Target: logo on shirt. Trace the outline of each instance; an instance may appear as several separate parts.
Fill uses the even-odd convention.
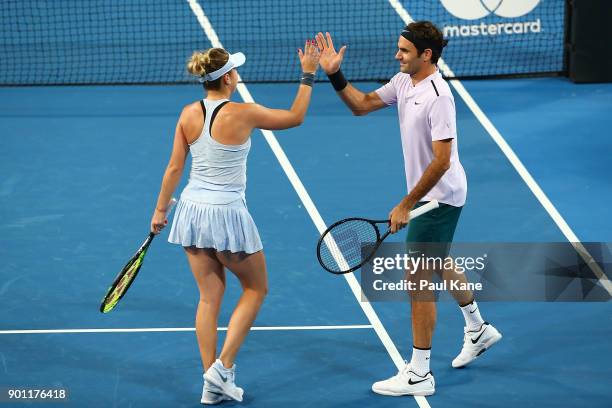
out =
[[[469,20],[479,19],[492,14],[502,17],[509,18],[519,17],[529,13],[539,4],[540,0],[440,0],[443,5],[450,13],[459,18]]]

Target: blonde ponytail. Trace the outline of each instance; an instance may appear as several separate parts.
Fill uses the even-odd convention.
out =
[[[195,51],[192,55],[187,64],[187,69],[189,73],[195,76],[199,76],[200,77],[206,75],[206,65],[210,65],[210,58],[208,55],[208,51],[205,52]]]
[[[227,62],[229,58],[229,54],[224,49],[218,48],[211,48],[203,52],[201,51],[195,51],[192,55],[187,64],[187,69],[190,74],[200,77],[217,70],[224,66]]]

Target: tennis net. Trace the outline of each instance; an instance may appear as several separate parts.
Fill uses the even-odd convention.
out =
[[[0,85],[107,84],[178,83],[195,81],[185,72],[185,63],[193,50],[210,48],[211,43],[188,3],[198,1],[225,48],[232,52],[243,51],[247,56],[247,64],[239,69],[244,82],[277,82],[298,81],[299,65],[296,49],[319,31],[331,31],[336,45],[348,44],[343,70],[350,80],[385,80],[397,73],[398,65],[394,58],[399,33],[405,24],[400,15],[405,11],[415,20],[431,20],[442,29],[450,41],[442,56],[456,77],[479,77],[520,74],[559,73],[564,71],[565,0],[359,0],[343,1],[311,0],[307,2],[288,0],[138,0],[122,1],[100,0],[3,0],[0,4]]]

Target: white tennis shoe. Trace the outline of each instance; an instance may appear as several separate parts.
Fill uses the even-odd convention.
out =
[[[428,396],[434,394],[435,390],[435,381],[431,371],[424,376],[420,376],[413,372],[409,363],[407,361],[405,367],[400,370],[397,375],[385,380],[377,382],[372,385],[372,391],[378,394],[392,396],[412,395],[417,396]]]
[[[225,395],[220,388],[213,385],[208,382],[204,378],[204,383],[201,400],[202,404],[210,405],[214,405],[226,400],[231,400],[231,398]]]
[[[228,397],[239,402],[243,401],[243,389],[235,385],[235,365],[231,368],[225,368],[222,363],[218,358],[213,365],[209,367],[209,368],[204,375],[205,381],[211,385],[218,387],[223,394]]]
[[[484,322],[477,331],[467,331],[467,328],[464,328],[464,343],[461,351],[457,357],[452,362],[452,367],[456,368],[460,368],[464,367],[473,361],[493,345],[499,341],[502,337],[501,333],[497,329],[487,322]]]

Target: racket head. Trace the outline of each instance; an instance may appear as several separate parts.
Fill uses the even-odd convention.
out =
[[[131,285],[138,273],[144,261],[144,258],[149,247],[155,235],[151,232],[139,249],[123,268],[117,276],[108,290],[100,305],[100,313],[107,313],[114,309],[117,304],[125,294]]]
[[[382,236],[377,224],[388,224],[388,220],[371,220],[363,218],[354,217],[341,220],[331,225],[321,236],[317,244],[317,258],[322,267],[327,271],[334,274],[344,274],[352,272],[358,269],[370,260],[377,248],[388,235],[389,230]],[[362,247],[367,244],[373,244],[372,249],[368,255],[363,258]]]

